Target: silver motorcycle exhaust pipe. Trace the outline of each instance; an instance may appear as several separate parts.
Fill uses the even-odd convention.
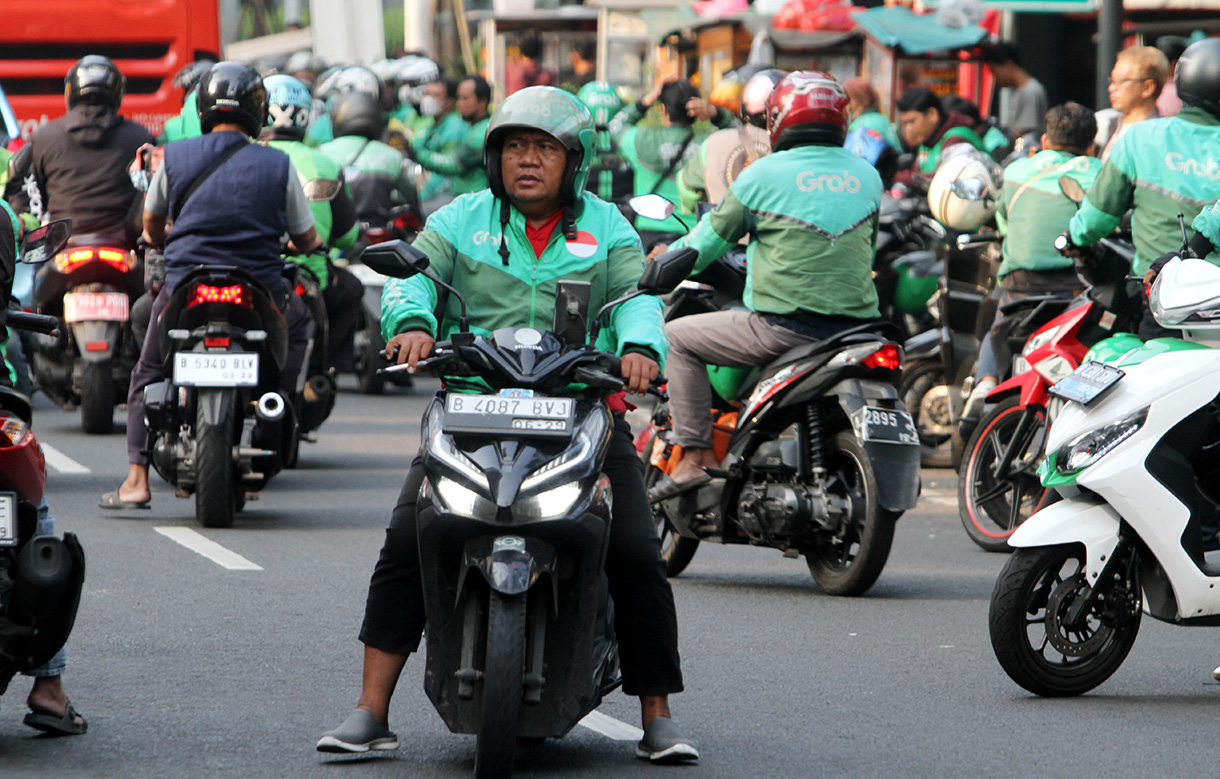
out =
[[[286,409],[286,405],[282,396],[277,392],[267,392],[257,400],[255,409],[257,415],[260,420],[271,422],[280,420],[283,416]]]

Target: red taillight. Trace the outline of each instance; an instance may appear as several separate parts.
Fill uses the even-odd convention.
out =
[[[387,242],[393,238],[393,234],[390,230],[383,228],[371,228],[365,231],[364,236],[366,241],[369,245]]]
[[[414,211],[406,211],[395,217],[394,222],[395,227],[406,232],[410,232],[417,231],[420,226],[420,216]]]
[[[228,348],[230,345],[230,338],[227,336],[219,336],[215,337],[205,337],[204,342],[206,348]]]
[[[861,362],[863,366],[868,368],[887,369],[894,370],[902,367],[902,356],[898,347],[894,344],[886,344],[875,352],[864,358]]]
[[[62,252],[55,259],[57,268],[63,273],[70,273],[85,264],[97,260],[102,261],[123,272],[129,271],[133,262],[133,257],[131,253],[115,248],[105,247],[101,248],[80,248]]]
[[[298,282],[295,289],[296,295],[299,297],[304,297],[306,293],[304,286]]]
[[[109,342],[105,341],[98,342],[86,342],[86,351],[91,352],[104,352],[109,350]]]
[[[194,299],[189,303],[187,307],[207,303],[227,303],[249,307],[253,306],[242,285],[236,285],[221,287],[200,284],[196,286]]]

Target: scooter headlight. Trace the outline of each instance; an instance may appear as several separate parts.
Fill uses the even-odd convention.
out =
[[[543,491],[532,496],[521,498],[513,504],[514,515],[520,520],[547,520],[560,518],[566,515],[574,504],[581,496],[582,491],[579,482],[573,481]]]
[[[1149,408],[1148,406],[1116,422],[1078,435],[1058,450],[1055,457],[1056,469],[1061,474],[1076,473],[1090,467],[1128,438],[1135,434],[1146,421]]]
[[[487,522],[495,521],[498,509],[493,502],[474,491],[448,478],[440,477],[433,486],[429,481],[425,481],[426,494],[436,502],[445,513]]]

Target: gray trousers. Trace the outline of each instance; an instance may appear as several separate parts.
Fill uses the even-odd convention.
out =
[[[790,349],[819,339],[767,321],[761,314],[744,310],[731,310],[677,318],[666,324],[666,332],[670,345],[666,369],[674,430],[673,443],[685,448],[708,449],[712,447],[713,422],[710,413],[713,397],[706,366],[747,367],[765,364]],[[821,337],[834,334],[832,330]]]

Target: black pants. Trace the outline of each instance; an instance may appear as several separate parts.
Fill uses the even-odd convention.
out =
[[[323,292],[329,328],[326,361],[327,366],[343,373],[354,369],[354,335],[365,287],[353,274],[343,268],[328,264],[329,278],[327,287]]]
[[[636,696],[671,694],[683,689],[678,651],[676,612],[643,479],[643,466],[632,443],[629,427],[621,414],[614,414],[615,429],[603,469],[613,488],[611,533],[606,568],[611,596],[615,604],[615,627],[619,645],[625,693]],[[408,472],[371,580],[360,640],[370,647],[394,654],[408,654],[418,649],[425,623],[425,617],[416,520],[416,504],[424,473],[418,457]]]

